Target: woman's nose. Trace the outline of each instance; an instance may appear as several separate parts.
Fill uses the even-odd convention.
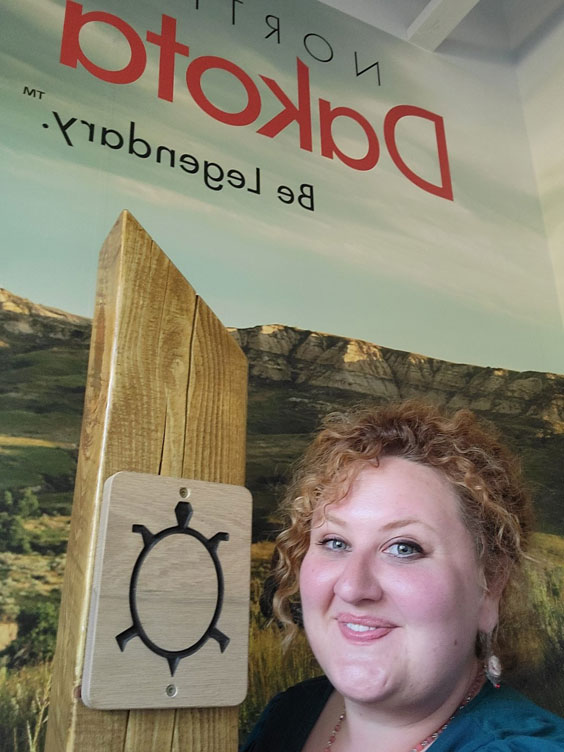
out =
[[[379,600],[382,596],[382,586],[373,565],[368,558],[354,551],[344,556],[343,566],[334,584],[334,593],[344,601],[351,603],[367,600]]]

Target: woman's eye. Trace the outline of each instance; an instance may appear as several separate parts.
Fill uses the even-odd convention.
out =
[[[418,544],[406,541],[400,541],[395,543],[394,543],[387,547],[386,552],[401,558],[406,558],[417,557],[423,553],[423,549]]]
[[[318,543],[326,549],[332,551],[344,551],[348,550],[348,544],[344,541],[338,538],[325,538]]]

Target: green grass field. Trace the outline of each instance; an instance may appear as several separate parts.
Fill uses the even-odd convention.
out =
[[[0,491],[10,488],[32,487],[48,485],[60,487],[51,490],[67,491],[73,488],[76,469],[76,450],[56,447],[15,445],[9,446],[0,444]]]

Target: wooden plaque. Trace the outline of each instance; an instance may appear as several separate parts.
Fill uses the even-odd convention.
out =
[[[240,704],[246,695],[247,675],[251,506],[250,492],[239,486],[120,471],[106,481],[103,496],[87,638],[82,690],[84,704],[99,709],[158,708],[228,706]]]

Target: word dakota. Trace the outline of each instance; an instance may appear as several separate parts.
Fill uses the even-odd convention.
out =
[[[226,169],[216,162],[198,158],[192,154],[186,153],[177,154],[176,150],[164,145],[154,146],[137,134],[135,121],[130,121],[127,136],[117,129],[97,125],[92,122],[71,117],[66,120],[56,111],[52,113],[60,133],[69,147],[74,147],[77,139],[81,138],[95,144],[115,150],[125,149],[129,155],[142,159],[154,158],[157,163],[165,166],[176,167],[189,174],[199,174],[206,188],[215,191],[220,191],[226,186],[238,190],[243,189],[249,193],[260,195],[262,178],[260,167],[255,167],[248,176],[238,169]],[[307,211],[314,211],[314,185],[302,182],[296,190],[284,184],[276,187],[276,196],[281,203],[289,205],[294,203]],[[50,128],[49,123],[44,123],[43,128]]]
[[[74,0],[67,0],[61,42],[60,63],[75,69],[79,64],[96,78],[115,85],[132,84],[144,74],[147,64],[146,42],[157,47],[159,56],[157,90],[158,99],[174,102],[177,58],[190,58],[190,47],[177,39],[177,20],[163,13],[160,32],[148,30],[144,39],[131,25],[118,16],[104,11],[84,12],[82,5]],[[443,117],[424,108],[407,104],[392,106],[383,119],[383,135],[388,152],[396,168],[411,182],[425,191],[448,200],[453,200],[453,194]],[[264,94],[250,75],[233,61],[214,55],[206,55],[195,58],[187,64],[185,75],[186,86],[194,102],[204,113],[227,126],[238,127],[256,125],[262,115]],[[320,156],[331,160],[336,159],[353,169],[363,171],[371,170],[377,165],[380,155],[380,142],[373,126],[363,114],[348,106],[334,106],[328,99],[319,98],[317,104],[317,122]],[[296,94],[286,92],[274,78],[259,74],[258,78],[267,89],[266,96],[273,97],[282,109],[256,129],[257,134],[273,139],[292,125],[297,132],[299,149],[314,152],[314,117],[308,66],[297,57]],[[403,118],[410,118],[425,128],[433,127],[441,183],[436,184],[426,179],[404,160],[396,139],[396,126]],[[119,32],[130,57],[126,65],[118,69],[103,68],[88,58],[80,44],[80,32],[87,24],[107,24]],[[235,85],[242,88],[244,105],[239,111],[227,111],[211,100],[203,85],[203,77],[209,70],[222,70],[232,77]],[[361,135],[361,156],[353,156],[337,143],[333,125],[338,119],[350,121]]]

